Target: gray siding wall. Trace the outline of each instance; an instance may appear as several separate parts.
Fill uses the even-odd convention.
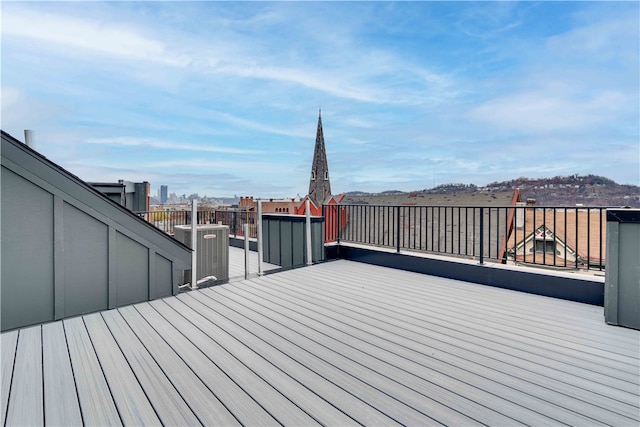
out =
[[[65,316],[72,316],[100,310],[108,309],[108,243],[108,226],[76,208],[64,202],[63,214],[64,230],[64,278],[64,308]]]
[[[1,290],[2,328],[53,320],[54,310],[53,302],[54,288],[54,261],[52,248],[54,243],[53,204],[53,196],[12,172],[2,168],[0,179],[2,195],[1,218]]]
[[[8,138],[2,133],[1,193],[0,220],[1,226],[0,247],[1,261],[0,288],[1,330],[6,330],[167,296],[178,293],[178,272],[190,268],[190,250],[121,207],[109,202],[104,196],[55,165]]]

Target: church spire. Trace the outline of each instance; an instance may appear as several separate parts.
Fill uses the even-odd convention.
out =
[[[325,148],[320,107],[319,112],[317,131],[309,186],[309,196],[316,206],[321,206],[331,195],[328,165]]]

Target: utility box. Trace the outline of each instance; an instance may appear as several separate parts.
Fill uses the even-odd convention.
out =
[[[640,209],[609,209],[607,213],[607,234],[605,281],[605,302],[604,313],[606,323],[623,326],[635,329],[640,329]]]
[[[301,266],[307,264],[306,245],[306,217],[302,215],[264,214],[262,218],[263,258],[265,262],[285,267],[292,267]],[[311,226],[312,263],[319,262],[325,260],[324,245],[324,217],[310,217]]]
[[[213,276],[217,282],[229,280],[229,227],[222,225],[197,225],[196,255],[197,257],[197,280]],[[191,225],[182,225],[174,227],[174,237],[181,242],[190,247],[191,247],[191,236],[192,232]],[[187,283],[191,281],[191,270],[186,270],[181,280],[181,284]]]

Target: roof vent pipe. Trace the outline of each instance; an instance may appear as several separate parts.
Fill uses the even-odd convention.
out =
[[[35,150],[35,148],[34,131],[25,129],[24,131],[25,137],[25,144],[30,148],[34,150]]]

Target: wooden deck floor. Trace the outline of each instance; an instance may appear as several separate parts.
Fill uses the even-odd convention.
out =
[[[7,425],[198,425],[395,425],[590,425],[637,426],[640,422],[640,331],[604,325],[603,308],[346,261],[337,261],[190,292],[173,297],[2,334],[2,422]]]

